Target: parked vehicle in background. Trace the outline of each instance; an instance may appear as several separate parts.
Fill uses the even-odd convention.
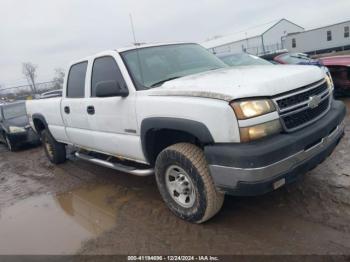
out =
[[[258,195],[272,191],[296,180],[303,174],[323,161],[334,149],[343,136],[345,109],[343,102],[332,100],[333,85],[323,70],[313,66],[287,66],[273,65],[230,67],[198,44],[183,43],[136,46],[108,51],[76,61],[69,66],[62,97],[27,101],[27,110],[31,125],[42,138],[46,154],[52,163],[59,164],[66,160],[66,145],[74,145],[76,157],[110,168],[141,176],[154,174],[162,198],[172,212],[181,218],[191,222],[200,223],[209,219],[221,209],[225,193],[236,195]]]
[[[313,65],[321,67],[324,66],[321,60],[315,59],[310,58],[307,54],[299,53],[294,53],[285,52],[281,53],[275,53],[262,56],[260,57],[269,61],[273,61],[279,64],[284,64],[303,65]]]
[[[299,53],[278,52],[280,53],[277,53],[261,56],[265,59],[275,64],[294,65],[308,65],[320,67],[328,76],[327,81],[330,81],[333,86],[333,81],[332,76],[328,68],[324,65],[322,61],[318,59],[314,59],[310,58],[307,54]]]
[[[24,101],[19,102],[15,102],[6,104],[0,104],[0,141],[6,145],[10,151],[14,151],[20,146],[26,144],[39,144],[40,140],[39,136],[35,133],[29,124],[28,120]]]
[[[260,65],[272,65],[272,63],[268,61],[253,55],[245,53],[223,53],[215,55],[218,57],[229,66],[241,66]]]
[[[332,76],[334,82],[335,88],[335,95],[339,96],[350,95],[350,55],[345,55],[343,56],[336,56],[320,58],[320,59],[324,65],[328,68]]]
[[[62,89],[57,89],[59,90],[54,90],[42,93],[40,96],[40,99],[55,97],[61,97],[62,95]]]

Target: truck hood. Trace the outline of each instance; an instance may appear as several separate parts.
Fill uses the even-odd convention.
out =
[[[289,65],[261,65],[257,66],[245,66],[228,68],[211,71],[188,76],[165,82],[162,86],[148,90],[149,95],[162,96],[188,96],[212,98],[221,100],[230,101],[235,99],[262,96],[273,96],[305,86],[318,81],[325,77],[325,73],[319,68],[315,66]]]

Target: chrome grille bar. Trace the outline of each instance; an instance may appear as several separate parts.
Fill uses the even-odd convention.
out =
[[[281,123],[285,131],[292,132],[302,128],[316,121],[324,115],[329,111],[332,98],[331,97],[331,93],[328,88],[326,80],[321,80],[314,84],[312,84],[301,90],[299,88],[296,92],[274,98],[273,101],[276,107],[281,119]],[[318,99],[316,106],[312,107],[311,101],[312,102],[316,101],[314,99]],[[327,108],[325,103],[326,99],[328,102]],[[298,100],[302,100],[301,102]]]

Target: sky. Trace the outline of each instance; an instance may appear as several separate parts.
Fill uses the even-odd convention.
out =
[[[285,18],[307,29],[350,20],[350,0],[344,0],[206,0],[78,0],[0,0],[0,85],[9,87],[28,83],[22,74],[22,62],[31,62],[38,66],[38,81],[50,81],[53,77],[55,68],[66,68],[70,62],[104,50],[127,46],[133,43],[129,14],[132,14],[136,36],[138,42],[171,42],[176,41],[202,42],[210,37],[218,35],[224,36],[275,20]]]

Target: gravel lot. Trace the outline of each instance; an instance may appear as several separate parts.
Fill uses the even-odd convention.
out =
[[[331,157],[297,183],[260,197],[227,197],[222,211],[213,219],[202,225],[189,224],[173,216],[162,202],[153,177],[141,178],[100,167],[78,160],[71,159],[62,165],[54,166],[49,163],[44,154],[42,148],[24,148],[15,153],[8,152],[4,146],[0,145],[0,254],[186,254],[350,254],[350,117],[348,113],[346,129],[347,133]],[[350,111],[350,99],[345,100]]]

